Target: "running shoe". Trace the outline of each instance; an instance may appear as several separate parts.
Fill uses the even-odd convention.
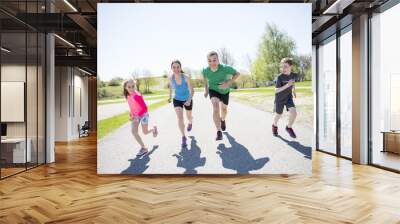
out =
[[[187,126],[187,130],[189,133],[192,129],[192,123],[189,123]]]
[[[145,155],[147,152],[148,154],[148,150],[145,148],[141,148],[140,151],[135,155],[138,157]]]
[[[272,132],[274,136],[278,136],[278,127],[274,125],[272,125]]]
[[[292,138],[296,138],[297,137],[293,129],[286,126],[286,130]]]
[[[182,138],[182,147],[187,147],[187,139],[184,135]]]
[[[221,131],[219,131],[218,130],[216,140],[219,141],[217,140],[222,140],[223,136]]]
[[[225,131],[226,129],[226,124],[225,120],[221,120],[221,127],[222,131]]]

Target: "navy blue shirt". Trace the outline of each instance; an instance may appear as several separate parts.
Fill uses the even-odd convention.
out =
[[[293,99],[292,90],[293,90],[293,86],[291,86],[280,92],[275,94],[275,102],[278,103],[284,103],[291,99]],[[289,75],[281,74],[278,75],[276,80],[276,84],[275,87],[278,88],[279,88],[287,84],[289,80],[293,80],[295,81],[298,75],[295,73],[290,73]]]

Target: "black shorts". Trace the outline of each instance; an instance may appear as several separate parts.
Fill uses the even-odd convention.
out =
[[[190,111],[191,110],[192,110],[193,105],[193,101],[192,99],[189,106],[184,105],[186,101],[182,101],[174,99],[173,100],[174,109],[175,107],[179,107],[183,108],[184,107],[185,109]]]
[[[274,112],[278,114],[282,114],[283,112],[284,107],[286,107],[287,112],[291,107],[295,107],[295,106],[294,102],[292,98],[289,99],[285,102],[275,102],[274,107]]]
[[[209,89],[209,93],[210,99],[213,97],[215,97],[219,99],[221,101],[226,105],[228,105],[229,101],[229,92],[226,94],[222,94],[218,92],[211,89]]]

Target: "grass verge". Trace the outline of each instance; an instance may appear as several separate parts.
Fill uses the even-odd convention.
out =
[[[105,89],[109,94],[110,92],[111,96],[105,97],[103,97],[97,101],[114,100],[123,99],[122,88],[121,86],[106,86],[108,87],[104,87],[98,88],[98,91]],[[162,89],[158,90],[151,90],[151,93],[146,93],[142,92],[143,96],[150,96],[157,95],[168,94],[168,89]]]
[[[266,87],[246,89],[239,89],[231,92],[232,94],[232,98],[244,104],[257,108],[266,112],[273,113],[274,102],[275,92],[275,87]],[[313,95],[311,86],[311,82],[305,82],[301,83],[296,83],[296,90],[297,98],[294,99],[298,112],[297,122],[301,123],[307,127],[312,128],[313,120]],[[284,120],[286,120],[287,113],[284,113]]]
[[[126,99],[124,98],[118,98],[120,99],[106,100],[101,100],[97,102],[97,105],[104,105],[111,104],[122,103],[126,102]],[[169,97],[164,95],[156,96],[158,95],[153,96],[149,95],[145,95],[144,98],[146,100],[151,100],[166,99]]]
[[[98,121],[97,128],[97,139],[101,139],[107,135],[120,127],[126,123],[129,122],[129,112],[125,112],[120,114],[119,114],[112,117],[108,118]],[[152,111],[158,108],[167,104],[169,103],[166,101],[161,101],[156,103],[148,105],[149,112],[150,111]]]

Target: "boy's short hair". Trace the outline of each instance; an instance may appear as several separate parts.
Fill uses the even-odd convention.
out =
[[[288,57],[286,57],[282,59],[281,62],[282,63],[286,63],[290,65],[291,67],[293,64],[293,59]]]
[[[212,56],[216,56],[218,59],[218,53],[216,51],[212,51],[207,54],[207,58],[211,57]]]

